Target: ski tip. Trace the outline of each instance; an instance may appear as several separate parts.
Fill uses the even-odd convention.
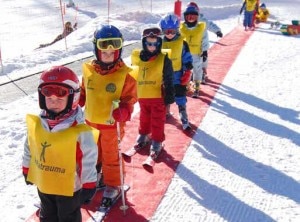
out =
[[[152,167],[155,165],[155,161],[153,159],[148,157],[142,164],[143,166],[147,166]]]
[[[130,189],[130,185],[126,184],[124,184],[123,187],[124,191],[128,191]]]

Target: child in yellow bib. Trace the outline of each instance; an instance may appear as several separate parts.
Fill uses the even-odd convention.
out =
[[[125,182],[121,178],[125,172],[122,158],[119,155],[119,143],[125,134],[125,126],[127,121],[130,121],[134,106],[137,100],[137,92],[136,79],[137,71],[131,67],[127,66],[121,57],[123,44],[123,36],[119,29],[112,25],[101,25],[94,33],[94,37],[93,42],[95,58],[90,61],[83,63],[83,74],[81,86],[80,106],[84,107],[86,123],[102,133],[97,140],[98,152],[97,166],[98,176],[98,181],[97,186],[101,188],[105,187],[101,202],[101,207],[109,207],[113,200],[118,196],[121,191],[121,185]],[[119,100],[118,107],[112,105]],[[118,132],[118,125],[120,130]]]
[[[164,35],[162,43],[162,49],[170,49],[172,52],[170,58],[172,62],[174,74],[173,82],[175,91],[175,101],[178,108],[180,118],[182,125],[183,130],[187,130],[191,128],[189,123],[188,118],[186,107],[187,101],[186,94],[187,90],[187,86],[191,79],[191,71],[193,67],[192,63],[193,61],[192,56],[190,52],[188,44],[180,33],[179,30],[180,21],[175,14],[167,14],[160,22],[160,26]],[[167,112],[167,118],[170,114],[170,112]]]
[[[203,79],[203,66],[207,59],[207,52],[204,46],[208,43],[205,41],[206,23],[204,22],[198,21],[199,11],[198,6],[193,2],[189,2],[184,12],[184,21],[180,25],[180,30],[179,28],[181,34],[185,39],[189,46],[190,52],[192,54],[193,66],[192,80],[193,80],[195,87],[194,92],[192,96],[194,98],[198,98],[200,91],[200,84]]]
[[[81,204],[87,203],[93,196],[96,190],[97,173],[96,172],[97,148],[94,137],[99,135],[93,135],[92,128],[84,124],[83,112],[78,104],[79,100],[79,91],[80,87],[78,79],[74,72],[67,68],[62,66],[57,66],[43,72],[40,78],[40,82],[38,87],[39,99],[39,104],[42,111],[39,116],[28,114],[26,118],[27,128],[27,138],[25,142],[23,158],[23,174],[27,184],[35,184],[38,189],[38,193],[41,202],[40,221],[82,221],[80,209]]]
[[[142,40],[142,49],[133,51],[131,58],[134,65],[139,67],[139,70],[137,80],[137,92],[140,109],[138,136],[135,148],[137,150],[145,147],[151,141],[151,145],[149,155],[155,160],[163,148],[163,141],[165,140],[165,136],[166,106],[167,106],[175,102],[175,92],[173,82],[173,72],[174,74],[172,63],[167,54],[162,51],[162,35],[161,30],[157,27],[143,29]]]

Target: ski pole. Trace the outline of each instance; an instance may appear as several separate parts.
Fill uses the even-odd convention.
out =
[[[115,121],[112,116],[113,110],[119,107],[119,102],[121,101],[117,100],[113,100],[112,103],[111,107],[110,112],[109,118],[106,122],[111,125],[114,124]]]
[[[125,202],[124,182],[123,167],[123,165],[121,151],[121,145],[120,147],[121,139],[120,124],[121,123],[117,122],[117,128],[118,146],[118,152],[119,156],[120,172],[121,188],[122,206],[120,206],[120,209],[123,210],[123,214],[125,215],[128,208],[128,207]],[[112,110],[117,109],[119,106],[119,100],[114,100],[112,103]]]
[[[121,204],[120,208],[123,212],[124,216],[126,213],[126,209],[127,211],[128,207],[125,202],[125,196],[124,187],[124,183],[123,166],[121,151],[121,147],[120,144],[121,140],[120,131],[120,124],[121,123],[117,122],[117,126],[118,142],[118,150],[119,156],[120,172],[121,188],[122,206]]]
[[[1,73],[4,74],[4,70],[2,61],[1,48],[1,43],[0,46],[0,63],[1,69]]]

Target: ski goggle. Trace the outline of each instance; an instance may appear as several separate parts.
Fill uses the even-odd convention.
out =
[[[61,98],[67,96],[71,94],[74,94],[74,90],[63,86],[57,85],[48,85],[40,87],[38,89],[42,95],[46,96],[44,97],[49,97],[53,95],[59,98]]]
[[[187,14],[186,16],[185,14],[185,19],[188,20],[193,20],[191,21],[196,20],[198,19],[198,15],[192,14]]]
[[[143,32],[142,36],[145,37],[160,37],[161,35],[161,30],[158,28],[147,28],[149,29],[145,29]]]
[[[170,34],[174,35],[178,32],[177,31],[176,29],[164,29],[163,31],[164,35],[169,35]]]
[[[98,49],[101,50],[107,50],[111,48],[111,49],[116,50],[121,49],[122,47],[123,42],[122,38],[106,38],[102,39],[97,39],[97,40],[96,44]]]
[[[157,42],[151,42],[145,41],[145,45],[151,47],[152,46],[156,47],[160,45],[160,43],[156,41]]]

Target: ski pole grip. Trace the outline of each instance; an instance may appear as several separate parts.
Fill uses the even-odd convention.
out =
[[[120,100],[113,100],[112,102],[113,110],[118,109],[116,108],[120,108],[119,107]]]

